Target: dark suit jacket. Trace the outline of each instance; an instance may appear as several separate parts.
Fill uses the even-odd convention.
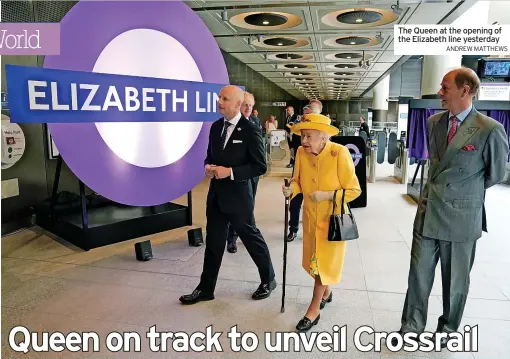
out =
[[[457,131],[451,143],[447,146],[448,118],[449,111],[436,114],[430,117],[427,122],[428,134],[428,147],[430,164],[428,176],[418,208],[414,224],[414,228],[427,237],[454,242],[459,242],[475,240],[481,237],[482,230],[486,230],[486,224],[484,218],[484,205],[485,191],[502,180],[504,176],[509,147],[504,127],[498,122],[480,113],[474,107]],[[467,145],[472,145],[472,150],[463,149]]]
[[[262,128],[259,118],[252,116],[250,116],[249,119],[252,123],[256,125],[257,127]]]
[[[224,118],[222,118],[213,123],[210,132],[206,159],[204,165],[208,164],[232,168],[234,180],[229,177],[222,179],[211,179],[207,202],[216,198],[221,210],[226,213],[233,213],[244,210],[253,210],[254,202],[252,190],[252,179],[265,174],[267,170],[267,166],[261,129],[242,115],[239,121],[228,141],[223,151],[221,147],[221,136],[223,129]]]

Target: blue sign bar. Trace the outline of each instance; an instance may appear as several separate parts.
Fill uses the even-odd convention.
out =
[[[212,122],[218,119],[217,106],[218,95],[224,84],[219,84],[97,73],[6,65],[7,86],[10,99],[16,99],[10,103],[11,121],[15,123],[49,123],[124,122]]]

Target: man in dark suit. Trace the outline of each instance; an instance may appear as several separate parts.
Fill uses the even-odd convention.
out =
[[[361,116],[360,119],[360,126],[359,130],[360,132],[363,131],[366,133],[368,139],[369,137],[370,139],[370,133],[368,125],[365,120],[364,117]]]
[[[255,101],[253,94],[248,92],[244,92],[244,101],[241,107],[241,112],[244,117],[248,119],[256,126],[261,129],[260,123],[258,118],[252,116],[252,112]],[[236,242],[238,237],[232,225],[229,225],[229,228],[227,240],[227,251],[230,253],[237,253],[237,247]],[[255,197],[259,180],[259,176],[257,176],[251,179],[252,185],[253,197],[255,200]]]
[[[287,168],[292,168],[294,165],[296,152],[300,145],[300,140],[299,136],[292,135],[291,131],[291,127],[297,119],[297,114],[294,113],[294,109],[291,105],[286,108],[287,115],[285,123],[284,128],[287,133],[287,137],[289,148],[291,151],[291,155],[290,162],[287,166]]]
[[[509,151],[507,135],[503,126],[498,122],[480,113],[473,107],[472,100],[480,87],[480,80],[473,70],[462,68],[451,71],[444,76],[439,93],[442,106],[447,111],[433,115],[427,121],[428,137],[427,141],[430,165],[426,184],[419,202],[415,220],[407,292],[402,315],[400,333],[412,333],[421,334],[425,329],[427,317],[428,299],[433,285],[435,269],[440,259],[443,293],[443,314],[439,317],[436,331],[440,334],[442,347],[446,346],[448,333],[456,332],[460,325],[469,290],[470,272],[474,262],[477,240],[483,235],[485,214],[484,207],[485,191],[503,179]]]
[[[219,112],[225,116],[214,123],[210,131],[205,168],[206,177],[211,178],[207,200],[206,215],[207,219],[206,232],[206,244],[203,270],[199,284],[191,294],[181,296],[180,301],[184,304],[192,304],[202,301],[214,299],[214,292],[226,244],[229,222],[237,233],[258,268],[261,283],[252,296],[253,299],[266,299],[276,287],[275,275],[268,247],[255,223],[254,214],[254,200],[251,179],[264,174],[267,168],[261,130],[242,115],[240,111],[244,98],[244,92],[236,86],[226,86],[220,91],[218,103]]]

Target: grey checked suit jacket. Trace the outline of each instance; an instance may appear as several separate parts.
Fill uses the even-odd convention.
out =
[[[430,162],[427,182],[424,187],[423,193],[419,203],[413,228],[426,237],[454,242],[461,242],[479,239],[482,235],[482,231],[485,213],[484,206],[485,190],[503,180],[509,149],[508,139],[503,126],[495,120],[480,113],[474,108],[459,127],[451,143],[447,147],[448,117],[448,111],[433,115],[427,120],[428,136],[427,142]],[[475,151],[468,151],[462,148],[467,145],[474,145]]]

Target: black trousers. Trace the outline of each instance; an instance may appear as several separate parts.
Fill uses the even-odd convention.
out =
[[[200,283],[197,288],[208,294],[213,294],[215,289],[220,268],[225,250],[227,234],[229,225],[236,231],[252,259],[258,268],[260,279],[262,283],[270,283],[275,277],[274,269],[272,263],[268,247],[260,231],[256,226],[253,211],[245,208],[239,210],[231,213],[223,213],[215,197],[207,204],[206,215],[207,219],[206,232],[206,243],[204,263]]]
[[[289,220],[289,232],[292,233],[297,233],[298,231],[300,214],[304,197],[302,193],[298,193],[295,197],[291,199],[289,206],[290,217]]]
[[[235,244],[238,236],[233,226],[229,225],[227,240],[228,244]],[[258,183],[259,181],[259,177],[257,177],[251,179],[251,183],[252,187],[254,201],[256,195]]]

